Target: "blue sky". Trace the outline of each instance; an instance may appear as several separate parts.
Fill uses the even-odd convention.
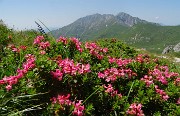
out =
[[[78,19],[78,18],[97,13],[104,14],[113,14],[115,15],[120,12],[125,12],[135,17],[138,17],[145,20],[152,22],[160,23],[166,25],[180,25],[180,0],[0,0],[0,18],[10,27],[14,27],[15,29],[36,28],[36,24],[33,22],[40,20],[49,27],[61,27],[69,24],[73,22]]]

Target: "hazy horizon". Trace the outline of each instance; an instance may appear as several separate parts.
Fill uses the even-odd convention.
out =
[[[179,6],[180,2],[179,0],[163,0],[165,1],[159,0],[138,0],[138,2],[135,0],[105,0],[107,1],[101,0],[73,0],[46,0],[28,0],[30,1],[24,0],[0,0],[0,17],[4,22],[6,24],[10,27],[16,29],[25,29],[38,28],[34,22],[35,21],[41,20],[47,27],[52,28],[59,28],[67,25],[82,17],[98,13],[101,14],[111,14],[115,15],[120,12],[124,12],[129,14],[134,17],[139,17],[139,18],[150,22],[159,23],[165,25],[180,25],[180,15],[178,14],[180,10]]]

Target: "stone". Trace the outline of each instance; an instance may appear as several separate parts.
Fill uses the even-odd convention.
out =
[[[175,46],[172,45],[167,46],[163,51],[162,54],[166,54],[170,52],[171,51],[173,51],[173,47]]]
[[[180,52],[180,43],[178,43],[178,44],[174,46],[174,49],[173,47],[174,52]]]

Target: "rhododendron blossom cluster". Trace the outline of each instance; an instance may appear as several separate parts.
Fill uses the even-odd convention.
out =
[[[131,105],[127,111],[126,112],[127,114],[137,116],[144,116],[144,114],[142,110],[141,111],[142,105],[142,104],[133,103],[132,105],[131,103]]]
[[[118,58],[118,59],[108,56],[109,59],[108,60],[110,64],[115,63],[120,67],[125,66],[133,61],[132,59],[124,59]]]
[[[120,92],[119,95],[117,90],[114,90],[113,86],[111,85],[113,84],[108,84],[108,86],[104,85],[103,86],[106,90],[104,91],[112,96],[112,97],[116,95],[121,98],[122,96]]]
[[[56,97],[51,98],[51,100],[53,104],[57,103],[63,106],[64,105],[70,105],[73,103],[68,99],[70,98],[70,94],[66,95],[68,96],[62,95],[58,95],[56,99]]]
[[[85,47],[87,49],[90,51],[90,54],[96,57],[98,58],[96,59],[102,60],[104,56],[104,54],[108,52],[108,48],[103,48],[99,47],[96,43],[92,42],[93,43],[86,42]]]
[[[153,80],[152,76],[145,75],[143,79],[142,77],[141,80],[145,82],[147,87],[149,87],[152,83],[153,85]]]
[[[43,39],[44,41],[44,37],[42,36],[37,36],[34,40],[33,44],[37,45],[40,44]]]
[[[28,54],[24,57],[26,58],[26,62],[24,62],[22,66],[24,68],[22,69],[17,69],[17,75],[13,76],[8,76],[10,77],[5,76],[1,81],[0,79],[0,84],[7,84],[6,88],[8,92],[9,91],[12,89],[12,85],[16,84],[18,81],[18,79],[22,78],[27,72],[35,67],[35,59],[34,55],[30,54]]]
[[[83,112],[85,109],[84,104],[83,106],[81,102],[83,101],[81,100],[80,99],[77,103],[73,102],[74,108],[73,114],[79,116],[83,116]]]
[[[51,75],[54,75],[52,76],[60,81],[62,80],[63,74],[61,70],[57,69],[56,68],[55,72],[51,71]]]
[[[109,81],[113,82],[119,77],[124,77],[128,76],[128,78],[130,78],[135,75],[137,74],[133,73],[131,69],[124,69],[110,68],[111,69],[107,69],[102,72],[99,72],[98,75],[99,78],[105,79],[106,82],[111,82]]]
[[[83,52],[83,48],[82,50],[81,45],[82,44],[77,38],[73,37],[74,38],[70,38],[70,43],[71,41],[74,45],[75,44],[77,50],[81,53]],[[57,42],[61,42],[65,45],[69,44],[68,43],[68,39],[64,37],[61,36],[60,38],[55,41]]]
[[[61,109],[66,110],[65,107],[65,106],[69,106],[73,105],[74,107],[74,109],[72,113],[75,115],[79,116],[83,116],[83,112],[85,109],[84,105],[82,105],[82,100],[79,100],[75,102],[76,101],[73,101],[69,100],[70,96],[70,94],[66,95],[68,96],[62,95],[58,95],[57,99],[56,97],[51,98],[52,103],[55,104],[56,104],[56,103],[61,105]]]
[[[61,81],[64,74],[69,74],[73,76],[77,74],[77,73],[80,74],[84,74],[90,72],[90,64],[84,64],[76,63],[75,65],[74,61],[67,58],[65,59],[60,59],[56,61],[60,69],[56,69],[55,73],[54,71],[51,71],[51,75],[52,74],[54,78],[56,78],[60,81]]]
[[[155,85],[155,89],[156,93],[158,93],[162,99],[165,99],[163,100],[167,101],[169,97],[164,90],[159,89],[157,85]]]
[[[62,42],[64,45],[68,44],[68,39],[62,36],[60,36],[59,39],[56,40],[56,42]]]
[[[49,46],[50,48],[50,44],[49,41],[44,42],[41,40],[44,40],[44,37],[42,36],[38,36],[34,39],[34,43],[32,44],[40,46],[39,47],[39,49],[44,50],[48,48]]]
[[[76,48],[79,52],[82,52],[83,50],[81,47],[81,42],[78,42],[80,41],[76,38],[71,38],[70,40],[75,44]]]
[[[27,46],[22,45],[17,48],[14,44],[9,44],[8,47],[9,48],[14,52],[20,53],[20,50],[26,50],[27,48]]]
[[[170,72],[169,71],[168,67],[166,66],[160,66],[162,67],[157,68],[159,67],[155,68],[152,72],[149,73],[153,75],[151,76],[154,76],[156,79],[157,80],[161,82],[163,84],[167,85],[168,83],[167,78],[176,77],[174,76],[179,76],[179,74],[178,73]]]
[[[148,55],[146,54],[138,54],[138,55],[135,60],[140,63],[149,63],[150,60]]]
[[[179,76],[179,75],[178,73],[170,72],[169,71],[168,67],[166,66],[160,66],[162,67],[157,68],[159,67],[155,67],[151,72],[150,70],[149,75],[150,76],[146,75],[142,78],[140,79],[145,82],[147,87],[148,87],[152,84],[158,81],[165,85],[169,84],[168,83],[167,79],[173,77]],[[176,81],[178,79],[177,77]]]
[[[168,84],[168,80],[166,79],[170,78],[175,77],[180,75],[178,73],[170,72],[169,71],[168,67],[166,66],[161,66],[159,67],[157,66],[154,68],[155,69],[149,72],[149,76],[147,75],[146,75],[142,78],[140,79],[145,82],[147,87],[148,87],[152,84],[154,84],[155,85],[155,89],[156,93],[158,93],[161,97],[163,99],[166,101],[167,101],[169,97],[164,90],[159,89],[158,86],[159,85],[156,85],[156,82],[160,82],[164,85],[167,85]],[[178,78],[175,80],[175,84],[176,86],[178,82],[176,80],[178,80]]]
[[[176,86],[180,86],[180,77],[176,78],[176,80],[174,82],[174,83]]]

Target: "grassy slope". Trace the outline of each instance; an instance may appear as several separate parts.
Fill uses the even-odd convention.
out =
[[[120,39],[124,41],[128,44],[139,48],[144,48],[148,50],[149,51],[156,53],[161,53],[166,46],[170,45],[174,45],[180,42],[179,38],[180,36],[180,26],[162,26],[150,23],[146,24],[137,24],[130,28],[125,26],[114,24],[109,23],[106,27],[106,25],[100,25],[102,26],[95,28],[97,29],[87,29],[82,35],[82,32],[81,27],[77,27],[79,28],[78,30],[74,29],[68,30],[68,28],[67,27],[62,30],[57,31],[53,32],[56,37],[60,35],[64,35],[65,32],[69,32],[65,34],[67,35],[65,36],[72,36],[79,37],[82,39],[80,40],[85,40],[90,39],[90,40],[94,39],[105,38],[116,38]]]
[[[145,48],[150,51],[158,53],[161,53],[164,48],[169,45],[174,45],[180,42],[179,38],[180,36],[180,26],[160,26],[148,24],[144,25],[145,24],[141,25],[137,25],[132,28],[128,34],[129,38],[135,37],[137,34],[136,40],[128,39],[128,41],[126,42],[134,44],[134,46],[138,47]],[[135,43],[132,43],[133,42]]]

